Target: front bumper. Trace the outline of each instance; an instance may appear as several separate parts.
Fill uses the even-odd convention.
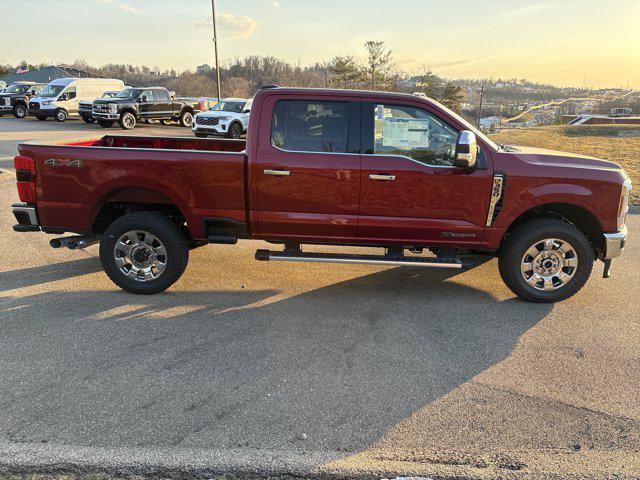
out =
[[[89,114],[94,118],[98,120],[112,120],[114,121],[119,120],[119,114],[115,113],[110,113],[93,111],[93,112]]]
[[[623,254],[626,242],[628,231],[627,226],[624,226],[623,230],[619,232],[611,233],[607,233],[603,234],[605,241],[605,248],[603,260],[611,260],[617,258]]]
[[[28,115],[33,116],[50,117],[54,117],[56,112],[56,108],[28,108],[28,112],[27,110]]]
[[[5,113],[11,113],[13,110],[13,106],[11,105],[6,105],[2,104],[1,106],[0,104],[0,112]]]
[[[12,204],[12,211],[18,222],[19,223],[13,226],[13,230],[17,232],[28,232],[39,231],[40,229],[37,212],[37,210],[34,204],[20,203]]]

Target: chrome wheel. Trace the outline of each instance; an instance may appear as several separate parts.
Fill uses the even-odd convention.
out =
[[[114,246],[113,252],[115,263],[122,273],[128,277],[137,281],[144,282],[156,279],[162,275],[166,268],[168,259],[165,247],[159,239],[150,233],[143,231],[136,230],[130,231],[121,236]]]
[[[541,291],[552,291],[562,288],[572,280],[577,270],[578,264],[578,257],[574,248],[566,241],[553,238],[549,238],[537,242],[526,251],[521,262],[521,274],[529,286]]]
[[[123,117],[122,121],[126,129],[131,129],[135,127],[136,120],[133,114],[128,113]]]

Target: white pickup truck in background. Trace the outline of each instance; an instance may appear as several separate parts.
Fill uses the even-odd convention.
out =
[[[234,139],[239,139],[248,129],[252,100],[232,98],[222,100],[205,112],[198,113],[195,117],[192,127],[193,133],[198,137],[206,137],[210,135],[222,135]]]

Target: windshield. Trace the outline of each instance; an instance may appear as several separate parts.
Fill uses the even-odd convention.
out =
[[[210,108],[210,111],[223,111],[237,113],[241,113],[244,108],[246,102],[242,101],[243,102],[235,101],[221,101],[217,103],[217,104]]]
[[[99,98],[105,99],[112,98],[116,97],[119,92],[106,92]]]
[[[447,113],[454,118],[459,122],[464,125],[466,129],[471,131],[478,137],[491,146],[494,150],[500,150],[500,147],[496,143],[491,140],[483,133],[475,127],[462,117],[435,100],[429,99],[436,104]]]
[[[12,85],[7,88],[5,92],[6,93],[26,93],[32,85],[16,84],[18,85]]]
[[[41,91],[40,96],[43,97],[57,97],[60,93],[65,87],[66,86],[58,85],[48,85]]]
[[[134,89],[125,89],[117,94],[114,98],[131,100],[136,98],[140,94],[142,90]]]

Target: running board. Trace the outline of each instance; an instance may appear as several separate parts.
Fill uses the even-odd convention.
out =
[[[340,254],[313,253],[293,252],[275,252],[268,250],[258,250],[255,256],[256,260],[265,261],[304,262],[379,265],[406,266],[428,268],[455,269],[462,269],[471,268],[475,266],[474,262],[456,257],[442,258],[408,257],[401,255],[396,256]]]

